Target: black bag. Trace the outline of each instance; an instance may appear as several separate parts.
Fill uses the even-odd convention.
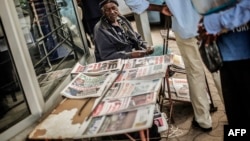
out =
[[[205,46],[205,42],[201,41],[201,43],[199,49],[200,54],[203,61],[208,70],[212,73],[217,71],[221,68],[223,64],[221,54],[215,41],[214,41],[210,44],[208,45],[210,46]]]

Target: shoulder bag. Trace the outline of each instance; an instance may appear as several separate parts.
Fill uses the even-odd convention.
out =
[[[201,41],[201,43],[199,47],[199,51],[204,64],[211,73],[216,72],[222,67],[223,63],[220,51],[216,43],[216,41],[211,42],[208,46],[205,46],[205,42]]]

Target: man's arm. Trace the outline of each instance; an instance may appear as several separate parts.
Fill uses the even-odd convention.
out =
[[[172,15],[167,6],[165,5],[161,5],[151,4],[146,0],[124,0],[126,4],[131,10],[131,11],[135,13],[140,14],[147,10],[148,11],[156,11],[160,12],[165,15],[167,16],[171,16]]]
[[[172,16],[172,14],[166,5],[159,5],[153,4],[149,4],[149,7],[146,9],[149,11],[156,11],[160,12],[165,15],[168,16]]]
[[[217,34],[221,32],[222,30],[227,29],[231,30],[241,25],[245,24],[250,21],[250,1],[248,0],[242,0],[233,7],[227,10],[217,13],[205,16],[204,17],[203,22],[207,33],[212,34]]]

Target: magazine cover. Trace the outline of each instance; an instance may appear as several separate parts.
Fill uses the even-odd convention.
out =
[[[66,97],[71,98],[82,98],[97,97],[101,95],[103,90],[104,90],[106,84],[110,81],[115,78],[115,73],[109,74],[111,73],[106,73],[102,75],[94,76],[89,76],[82,73],[80,73],[62,90],[61,94]]]

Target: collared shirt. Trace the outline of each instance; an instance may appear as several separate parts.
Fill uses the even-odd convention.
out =
[[[231,30],[227,33],[221,34],[217,40],[217,43],[219,47],[224,61],[234,61],[241,60],[250,59],[250,26],[249,24],[250,20],[250,0],[241,0],[240,2],[235,5],[235,6],[224,11],[208,15],[204,17],[204,25],[208,33],[215,34],[219,33],[222,29],[226,29],[224,28]]]
[[[221,30],[226,28],[227,29],[231,30],[250,21],[250,0],[241,0],[234,8],[230,8],[230,9],[213,14],[208,15],[204,17],[204,25],[208,33],[212,34],[216,34],[220,32]]]
[[[131,10],[133,12],[139,14],[143,13],[149,6],[149,1],[145,0],[124,0],[126,4]]]
[[[165,0],[166,3],[173,15],[172,18],[172,30],[180,35],[181,38],[185,39],[189,38],[194,37],[197,35],[197,26],[201,17],[200,16],[194,9],[192,5],[191,0]],[[124,0],[127,5],[129,6],[132,11],[138,14],[142,13],[144,11],[148,8],[149,4],[149,2],[145,0]]]

